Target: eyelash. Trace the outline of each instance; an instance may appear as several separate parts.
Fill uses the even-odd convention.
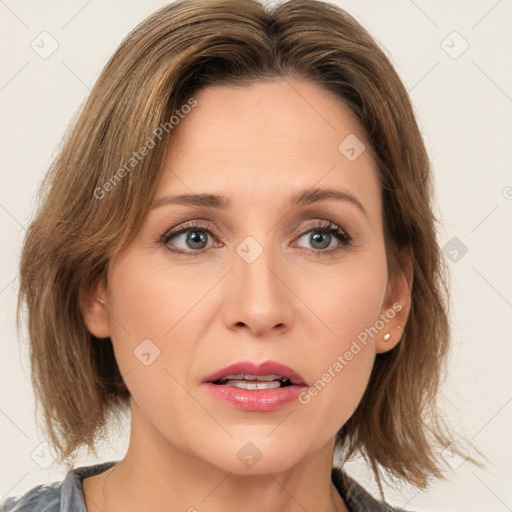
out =
[[[349,247],[352,242],[352,237],[343,229],[337,225],[329,221],[317,221],[306,229],[299,237],[300,238],[309,233],[314,232],[320,232],[333,235],[342,243],[333,249],[324,250],[306,249],[307,252],[317,253],[320,258],[320,254],[326,254],[331,255]],[[211,249],[205,249],[185,251],[180,249],[171,248],[168,243],[175,237],[182,234],[196,230],[206,232],[209,236],[218,238],[217,232],[195,221],[190,221],[181,226],[178,230],[164,232],[156,242],[164,246],[169,250],[174,253],[182,254],[188,256],[199,256]]]

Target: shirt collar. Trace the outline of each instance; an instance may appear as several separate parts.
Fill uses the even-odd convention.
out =
[[[62,483],[61,490],[60,512],[87,512],[83,490],[83,479],[103,472],[109,469],[120,461],[109,461],[102,463],[88,466],[80,467],[68,472]],[[376,500],[342,470],[338,468],[333,468],[332,473],[332,480],[350,512],[393,512],[392,508]]]

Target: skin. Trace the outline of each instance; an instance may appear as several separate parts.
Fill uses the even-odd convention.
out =
[[[107,282],[93,286],[83,295],[82,310],[89,332],[100,338],[111,337],[119,367],[131,394],[131,437],[126,457],[113,469],[83,481],[88,511],[184,510],[247,511],[348,510],[330,479],[335,434],[354,412],[368,383],[376,354],[392,349],[398,342],[409,311],[409,283],[401,272],[388,277],[383,232],[380,190],[370,147],[349,109],[331,94],[304,79],[279,79],[237,88],[213,86],[194,95],[199,104],[176,126],[154,200],[173,194],[212,193],[227,196],[233,203],[229,210],[170,204],[151,209],[135,239],[110,264]],[[403,307],[367,345],[307,404],[294,402],[271,412],[247,412],[229,407],[208,393],[201,384],[202,377],[239,360],[275,360],[296,369],[310,385],[319,379],[362,332],[398,303]],[[157,242],[163,234],[193,219],[214,232],[213,237],[205,233],[207,248],[197,257],[172,253],[169,247],[198,252],[181,234],[166,246]],[[352,194],[361,202],[366,214],[349,201],[332,199],[290,209],[290,197],[312,187],[332,188]],[[311,224],[318,219],[330,221],[350,233],[353,242],[345,248],[333,234],[324,246],[310,238],[319,230]],[[351,133],[366,144],[366,150],[354,161],[349,161],[337,147]],[[161,354],[147,367],[133,353],[143,339],[151,339]],[[235,250],[250,235],[264,250],[256,260],[248,264]],[[250,441],[261,453],[261,459],[249,469],[236,455]],[[381,338],[387,331],[392,335],[386,342]]]

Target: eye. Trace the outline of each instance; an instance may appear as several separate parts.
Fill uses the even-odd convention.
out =
[[[179,229],[170,231],[163,234],[157,241],[173,252],[190,256],[198,256],[209,250],[208,243],[209,238],[220,238],[216,231],[204,226],[196,221],[192,221],[182,225]],[[299,239],[306,238],[313,247],[306,249],[310,252],[317,253],[320,257],[320,253],[331,254],[349,246],[352,240],[349,234],[340,227],[329,221],[316,221],[310,228],[299,237]],[[217,243],[217,247],[224,245]],[[338,244],[333,244],[337,239]]]
[[[303,234],[299,239],[305,238],[310,245],[312,246],[310,250],[319,253],[333,253],[350,245],[352,239],[349,234],[340,227],[328,221],[316,221],[312,228]],[[339,241],[337,245],[334,243],[334,248],[332,243],[337,241]]]
[[[180,229],[166,233],[158,241],[174,252],[190,255],[199,255],[206,251],[206,247],[208,242],[208,238],[217,236],[210,229],[195,222],[183,224]]]

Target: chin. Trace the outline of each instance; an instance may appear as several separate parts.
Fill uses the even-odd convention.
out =
[[[229,438],[224,442],[212,441],[207,450],[201,454],[201,457],[217,467],[227,472],[239,475],[265,475],[269,473],[278,473],[289,469],[298,463],[305,454],[304,450],[305,446],[304,442],[299,443],[289,436],[275,436],[272,440],[272,433],[269,437],[268,429],[263,433],[243,436],[233,439]],[[297,450],[299,445],[303,451]]]

